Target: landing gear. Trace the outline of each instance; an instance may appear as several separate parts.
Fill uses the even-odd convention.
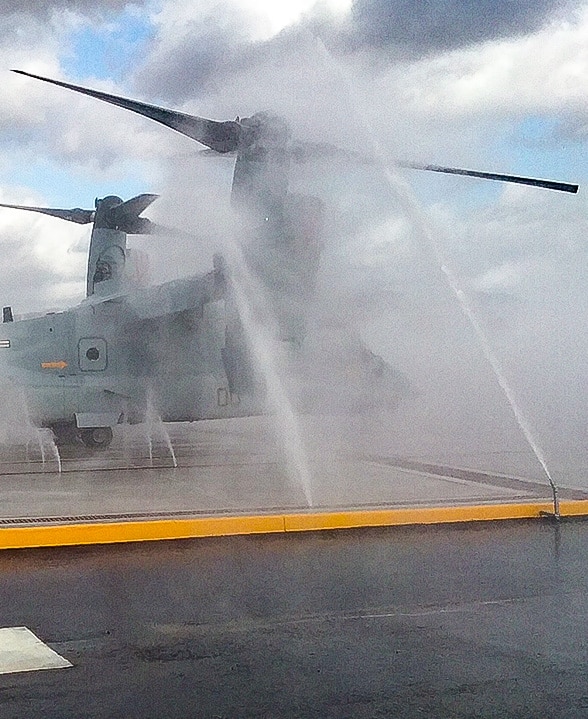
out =
[[[79,445],[80,442],[88,448],[93,450],[104,449],[108,447],[113,439],[113,432],[111,427],[77,428],[74,422],[70,423],[60,423],[51,427],[58,447],[71,446]]]
[[[79,430],[79,436],[83,444],[90,449],[104,449],[109,446],[113,438],[113,433],[111,427],[98,427],[96,428],[84,428]]]

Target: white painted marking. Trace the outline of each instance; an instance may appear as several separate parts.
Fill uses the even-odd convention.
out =
[[[39,639],[35,634],[25,627],[12,627],[8,628],[0,628],[0,674],[72,667],[69,661],[59,655]]]

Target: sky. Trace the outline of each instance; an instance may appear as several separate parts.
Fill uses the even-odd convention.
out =
[[[449,265],[482,321],[492,345],[547,443],[565,441],[572,418],[586,417],[586,311],[588,144],[588,3],[577,0],[425,0],[294,0],[280,3],[245,0],[76,0],[0,0],[0,150],[0,202],[91,208],[95,197],[114,193],[126,199],[143,191],[162,194],[146,214],[152,219],[191,228],[201,240],[195,248],[169,240],[133,238],[130,243],[150,252],[156,279],[168,279],[209,268],[227,209],[232,169],[231,160],[201,157],[195,143],[147,120],[87,98],[9,73],[17,68],[223,121],[269,108],[286,116],[298,137],[377,155],[381,162],[375,169],[318,163],[296,169],[293,186],[321,195],[328,202],[330,227],[322,269],[328,307],[347,307],[344,321],[358,325],[373,350],[393,360],[430,391],[447,381],[443,374],[431,374],[431,366],[448,369],[462,363],[467,371],[481,351],[474,341],[442,348],[445,325],[453,334],[463,314],[437,266]],[[3,279],[0,300],[20,313],[67,307],[83,299],[88,229],[45,217],[2,209],[0,216]],[[394,169],[395,158],[578,182],[579,195]],[[458,408],[475,383],[476,374],[449,398],[439,395],[437,420],[449,403]],[[472,410],[470,400],[463,402],[463,416]],[[562,413],[571,421],[557,424]]]

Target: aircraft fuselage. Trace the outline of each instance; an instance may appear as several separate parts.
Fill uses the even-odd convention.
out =
[[[167,421],[192,421],[261,412],[261,405],[252,388],[238,386],[230,375],[230,364],[241,365],[243,356],[231,357],[242,349],[226,336],[232,310],[223,282],[214,271],[207,274],[174,281],[128,294],[106,298],[89,298],[70,310],[2,323],[0,333],[0,370],[8,389],[21,394],[27,406],[30,421],[37,426],[111,427],[122,422],[141,422],[151,412]]]

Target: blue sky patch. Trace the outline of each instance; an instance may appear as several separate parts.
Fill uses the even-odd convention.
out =
[[[502,123],[502,131],[488,138],[489,145],[485,160],[461,166],[471,169],[583,184],[586,176],[585,164],[577,143],[570,139],[566,142],[559,130],[559,121],[550,117],[530,116],[512,124]],[[416,173],[407,176],[421,202],[426,205],[442,201],[455,207],[465,216],[497,201],[506,186],[500,182],[423,173]]]
[[[66,76],[74,82],[90,77],[101,79],[112,79],[118,82],[124,80],[141,62],[145,46],[151,37],[154,29],[149,20],[149,13],[131,6],[101,25],[83,25],[70,36],[68,50],[60,60]]]
[[[512,168],[516,168],[517,174],[530,175],[541,178],[573,182],[581,182],[585,176],[585,163],[577,143],[570,138],[566,141],[559,131],[559,122],[551,117],[531,116],[519,122],[505,138],[500,149],[501,154],[507,153],[512,160]]]
[[[114,194],[126,199],[145,192],[157,192],[158,188],[148,187],[143,175],[153,175],[149,172],[143,172],[146,168],[135,162],[133,168],[129,169],[120,177],[107,179],[94,177],[84,169],[77,172],[66,165],[62,166],[40,157],[36,162],[11,163],[2,167],[0,174],[0,184],[7,186],[31,187],[44,196],[48,206],[64,208],[82,207],[92,209],[94,198]]]

